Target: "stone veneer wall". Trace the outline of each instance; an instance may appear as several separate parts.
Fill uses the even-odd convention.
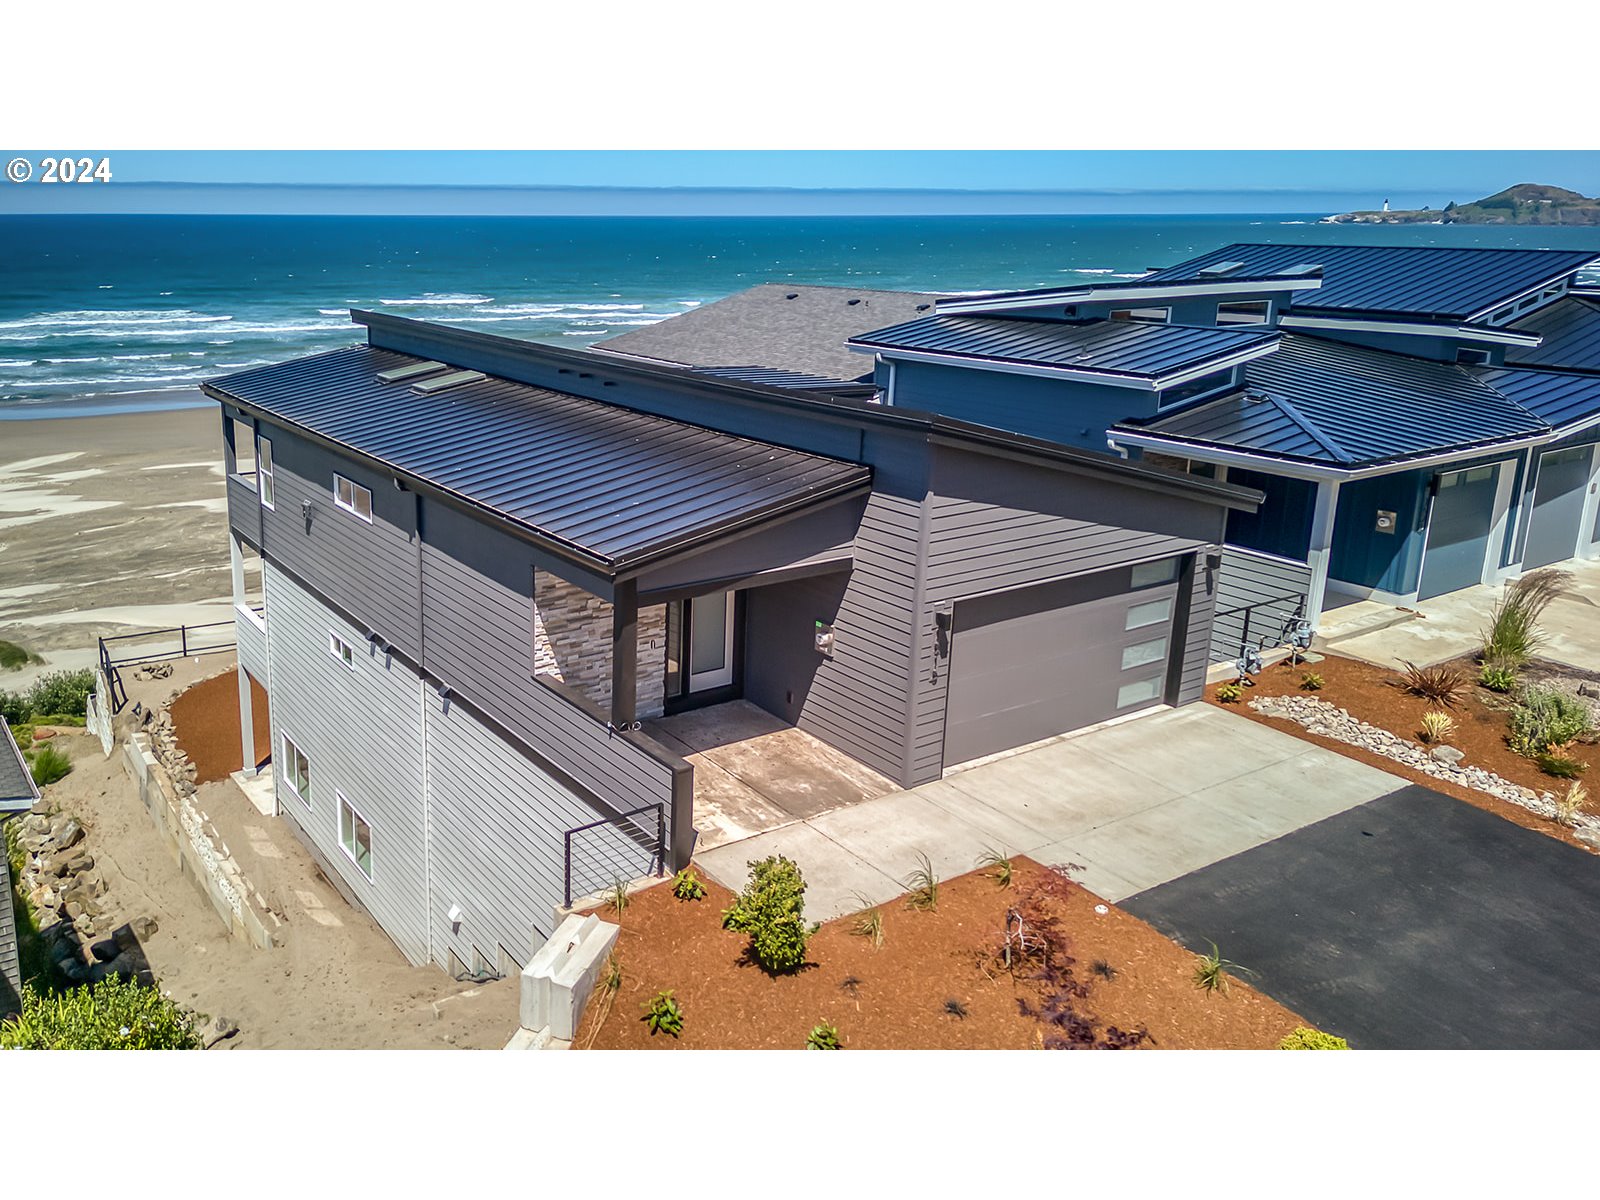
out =
[[[536,674],[549,675],[579,689],[585,696],[608,710],[610,704],[612,613],[611,604],[547,572],[535,572],[534,644]],[[638,621],[639,655],[637,678],[637,715],[642,719],[658,716],[663,712],[666,647],[666,609],[664,605],[640,608]]]

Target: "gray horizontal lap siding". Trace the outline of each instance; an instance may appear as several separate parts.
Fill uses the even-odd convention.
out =
[[[1224,546],[1217,576],[1215,608],[1219,614],[1251,605],[1263,604],[1251,613],[1250,642],[1257,645],[1263,635],[1275,636],[1310,590],[1311,569],[1309,565],[1264,555],[1234,546]],[[1217,617],[1213,624],[1211,640],[1211,662],[1231,662],[1239,656],[1245,618],[1243,612]]]
[[[418,611],[419,575],[415,493],[395,489],[390,477],[317,447],[283,430],[262,425],[274,444],[274,509],[263,511],[263,552],[271,561],[281,564],[344,611],[357,616],[413,661],[421,660],[421,624]],[[371,524],[334,504],[334,475],[338,473],[371,491],[373,518]],[[305,503],[312,505],[309,524],[302,513]]]
[[[229,476],[226,481],[226,494],[230,528],[238,537],[259,550],[261,543],[262,508],[257,491],[235,476]]]
[[[272,623],[270,707],[274,741],[275,777],[281,812],[300,827],[353,895],[365,906],[414,965],[429,961],[421,680],[398,660],[369,650],[362,634],[270,563],[264,569],[265,592]],[[373,829],[373,880],[369,882],[346,855],[340,843],[337,788],[362,815]],[[288,788],[281,750],[283,733],[288,733],[309,759],[311,780],[309,807]],[[327,651],[329,631],[346,638],[357,649],[354,672]]]
[[[529,546],[437,503],[429,503],[424,510],[423,588],[424,669],[571,778],[621,812],[644,804],[671,803],[672,769],[631,744],[608,734],[606,725],[534,679],[531,587],[536,566],[543,570],[543,562]],[[591,811],[584,821],[604,814]]]
[[[0,1019],[20,1008],[21,977],[13,910],[9,862],[6,854],[0,852]]]
[[[270,687],[270,671],[268,634],[248,618],[235,613],[235,628],[237,662],[264,687]]]

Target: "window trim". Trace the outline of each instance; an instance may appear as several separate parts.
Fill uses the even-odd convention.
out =
[[[280,731],[280,739],[284,753],[286,771],[279,776],[290,792],[304,804],[309,810],[312,806],[309,795],[310,781],[310,762],[309,757],[292,737],[289,731]],[[293,782],[292,761],[295,754],[305,761],[305,778],[306,782],[305,793]]]
[[[1267,326],[1271,324],[1272,304],[1271,299],[1261,300],[1245,300],[1219,301],[1216,307],[1215,324],[1220,328]],[[1235,309],[1259,306],[1263,309],[1260,319],[1238,320],[1234,319],[1224,320],[1224,309]]]
[[[333,489],[333,499],[336,507],[353,515],[369,524],[373,524],[372,507],[372,490],[335,471]],[[365,494],[367,498],[366,504],[367,512],[363,514],[353,500],[358,491]],[[348,503],[341,499],[339,492],[341,482],[351,487],[352,502]]]
[[[373,825],[348,799],[341,790],[335,788],[335,795],[338,808],[338,838],[341,849],[345,855],[369,883],[374,881],[375,869],[375,856],[373,852]],[[363,868],[353,852],[346,843],[345,832],[345,814],[347,810],[354,820],[359,820],[368,830],[368,868]],[[355,842],[355,828],[352,820],[350,841]]]
[[[340,662],[353,673],[355,669],[355,646],[330,629],[328,633],[329,643],[328,648],[330,655]]]
[[[1107,319],[1112,322],[1166,325],[1172,323],[1172,305],[1133,305],[1125,308],[1113,308],[1109,310]],[[1163,314],[1159,319],[1151,316],[1133,315],[1159,312]],[[1119,317],[1118,313],[1128,314]]]
[[[257,433],[255,437],[256,472],[258,497],[262,507],[275,511],[274,492],[275,482],[271,440]]]

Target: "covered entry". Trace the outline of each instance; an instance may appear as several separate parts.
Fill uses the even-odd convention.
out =
[[[954,605],[943,761],[947,767],[1163,702],[1172,658],[1181,558],[1168,559],[962,601]]]
[[[1434,497],[1428,526],[1418,599],[1424,599],[1483,583],[1494,521],[1499,478],[1499,465],[1491,465],[1438,474],[1433,481]]]
[[[1582,446],[1561,450],[1547,451],[1539,456],[1535,493],[1522,567],[1527,570],[1572,558],[1578,551],[1590,477],[1593,446]]]

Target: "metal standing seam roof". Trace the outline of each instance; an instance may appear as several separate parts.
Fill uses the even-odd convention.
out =
[[[1574,271],[1600,256],[1600,251],[1351,245],[1233,244],[1146,276],[1144,283],[1184,280],[1224,282],[1230,277],[1202,275],[1204,268],[1219,262],[1241,261],[1240,276],[1269,274],[1312,263],[1323,265],[1322,286],[1291,306],[1293,312],[1335,311],[1419,315],[1464,321],[1520,293]]]
[[[1548,422],[1467,368],[1299,335],[1287,335],[1276,353],[1245,365],[1246,393],[1263,397],[1259,403],[1235,394],[1143,422],[1124,422],[1112,430],[1158,434],[1251,452],[1343,466],[1379,463],[1549,433]]]
[[[1553,427],[1560,427],[1600,417],[1600,375],[1565,372],[1549,369],[1479,368],[1474,371],[1484,382]]]
[[[33,782],[31,774],[5,722],[0,721],[0,813],[8,813],[25,810],[38,800],[39,794]],[[0,903],[8,903],[10,898],[0,896]]]
[[[1257,348],[1269,349],[1281,336],[1275,331],[1240,331],[1223,328],[1103,321],[1075,323],[994,316],[932,315],[852,338],[850,344],[866,349],[915,351],[998,362],[1050,367],[1152,380]]]
[[[1513,330],[1541,335],[1544,341],[1537,347],[1507,347],[1506,362],[1521,365],[1561,367],[1600,370],[1600,302],[1586,297],[1567,296],[1511,324]]]
[[[482,506],[604,570],[634,567],[769,516],[862,490],[870,484],[871,468],[718,432],[597,401],[491,376],[426,396],[413,393],[410,382],[382,383],[376,374],[426,360],[394,351],[358,346],[229,375],[204,385],[213,398],[239,401],[276,420],[305,429],[435,488]]]

